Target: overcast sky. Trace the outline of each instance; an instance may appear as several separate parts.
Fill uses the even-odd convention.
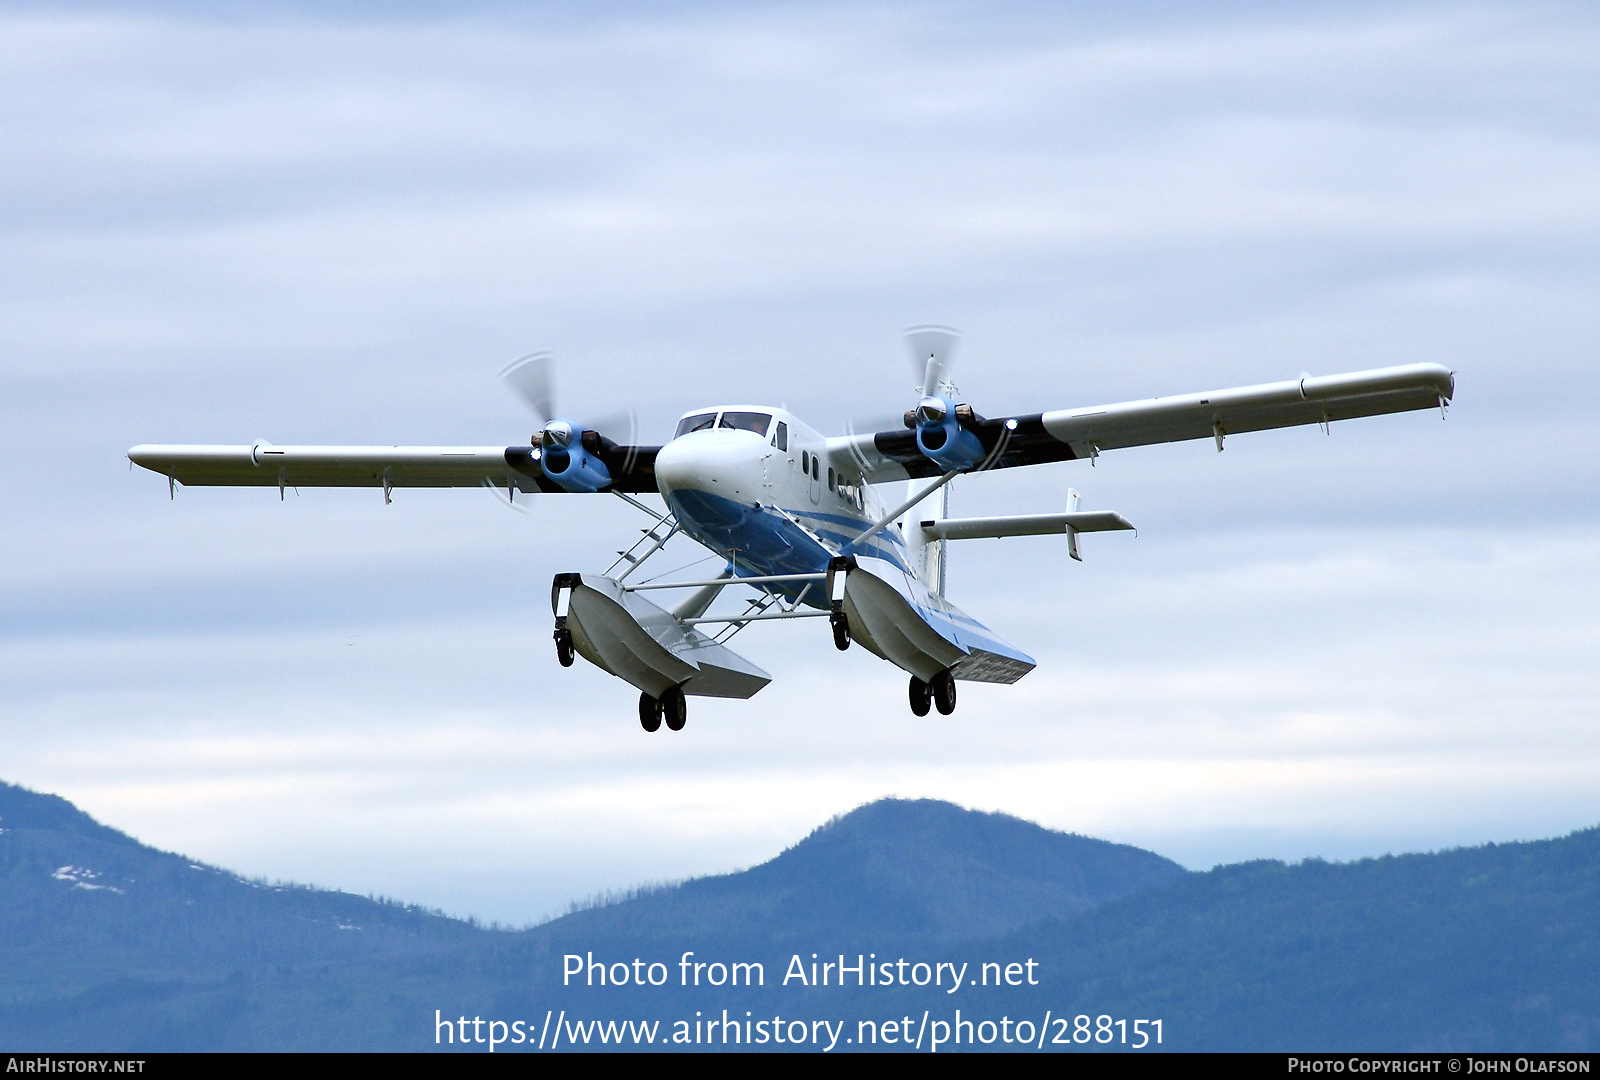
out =
[[[937,797],[1151,848],[1196,868],[1255,856],[1335,858],[1556,834],[1600,822],[1596,368],[1600,307],[1600,18],[1588,4],[1126,6],[848,5],[461,9],[371,17],[272,5],[217,18],[189,7],[0,7],[0,778],[60,794],[144,841],[248,873],[370,891],[518,924],[603,890],[761,862],[830,816],[886,794]],[[480,491],[370,491],[168,490],[123,456],[135,442],[514,443],[531,425],[494,373],[537,347],[557,352],[564,413],[636,409],[645,441],[662,441],[678,413],[714,401],[785,403],[830,430],[913,403],[899,329],[932,320],[964,330],[956,381],[980,412],[1038,411],[1427,360],[1458,371],[1452,410],[1379,419],[1159,448],[957,482],[953,512],[1048,512],[1078,487],[1086,508],[1122,511],[1140,534],[1086,537],[1080,566],[1050,537],[955,546],[951,598],[1040,662],[1016,687],[963,686],[956,716],[911,717],[902,673],[858,649],[839,655],[818,622],[749,628],[735,645],[775,678],[752,702],[693,700],[685,733],[641,733],[632,688],[583,663],[561,670],[550,643],[550,575],[602,568],[644,521],[613,498],[546,496],[518,515]],[[674,541],[663,569],[705,555]]]

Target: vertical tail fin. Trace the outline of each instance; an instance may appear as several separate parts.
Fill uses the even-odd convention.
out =
[[[937,595],[944,595],[946,580],[946,540],[929,538],[921,527],[921,522],[943,520],[948,516],[950,483],[908,512],[904,521],[903,533],[911,555],[912,567],[928,590]],[[908,497],[915,494],[920,482],[912,480],[908,488]]]

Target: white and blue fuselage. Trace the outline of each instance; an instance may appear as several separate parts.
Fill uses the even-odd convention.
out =
[[[913,506],[904,519],[859,540],[892,509],[863,478],[843,439],[830,441],[784,408],[724,406],[693,411],[681,419],[674,437],[655,457],[655,477],[660,492],[684,533],[728,560],[737,578],[825,573],[838,556],[852,556],[859,568],[893,589],[917,617],[956,650],[937,659],[939,650],[896,648],[893,643],[865,639],[863,644],[922,678],[954,667],[958,678],[1010,682],[1032,668],[1035,663],[942,596],[943,540],[924,541],[919,521],[943,514]],[[765,586],[803,605],[827,609],[829,598],[822,588],[800,583],[778,583]],[[928,500],[941,505],[943,491]]]

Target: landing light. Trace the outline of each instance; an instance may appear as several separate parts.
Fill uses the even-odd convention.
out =
[[[946,416],[946,409],[943,401],[935,397],[927,397],[918,405],[917,412],[919,421],[926,423],[942,423]]]

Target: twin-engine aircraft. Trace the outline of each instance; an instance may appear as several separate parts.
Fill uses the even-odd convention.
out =
[[[906,334],[922,395],[897,429],[827,437],[785,409],[750,405],[711,406],[685,414],[665,446],[621,444],[582,422],[554,416],[548,357],[527,357],[502,373],[542,421],[529,446],[435,447],[137,445],[129,459],[184,486],[276,486],[381,487],[387,503],[394,488],[488,486],[516,493],[610,493],[652,518],[643,535],[604,572],[557,573],[551,593],[557,658],[564,667],[581,657],[640,689],[639,720],[646,731],[684,728],[687,696],[749,699],[771,681],[768,674],[727,647],[728,638],[754,622],[826,617],[838,650],[856,643],[909,673],[909,707],[918,716],[955,711],[958,680],[1012,684],[1036,667],[1034,661],[946,599],[945,547],[952,540],[1048,534],[1063,535],[1071,558],[1080,559],[1079,533],[1133,529],[1117,513],[1081,510],[1070,488],[1065,512],[981,518],[948,518],[948,484],[966,473],[1095,458],[1104,451],[1180,440],[1213,439],[1219,452],[1230,434],[1446,406],[1454,391],[1453,372],[1435,364],[1420,364],[1101,406],[989,419],[961,400],[947,373],[958,335],[944,327],[918,327]],[[720,575],[697,581],[644,580],[637,571],[681,532],[727,561]],[[716,598],[730,586],[744,591],[745,608],[732,615],[707,614]],[[887,502],[881,485],[908,481],[904,498]],[[666,504],[662,514],[633,497],[657,492]],[[675,592],[681,597],[668,607],[655,599]]]

